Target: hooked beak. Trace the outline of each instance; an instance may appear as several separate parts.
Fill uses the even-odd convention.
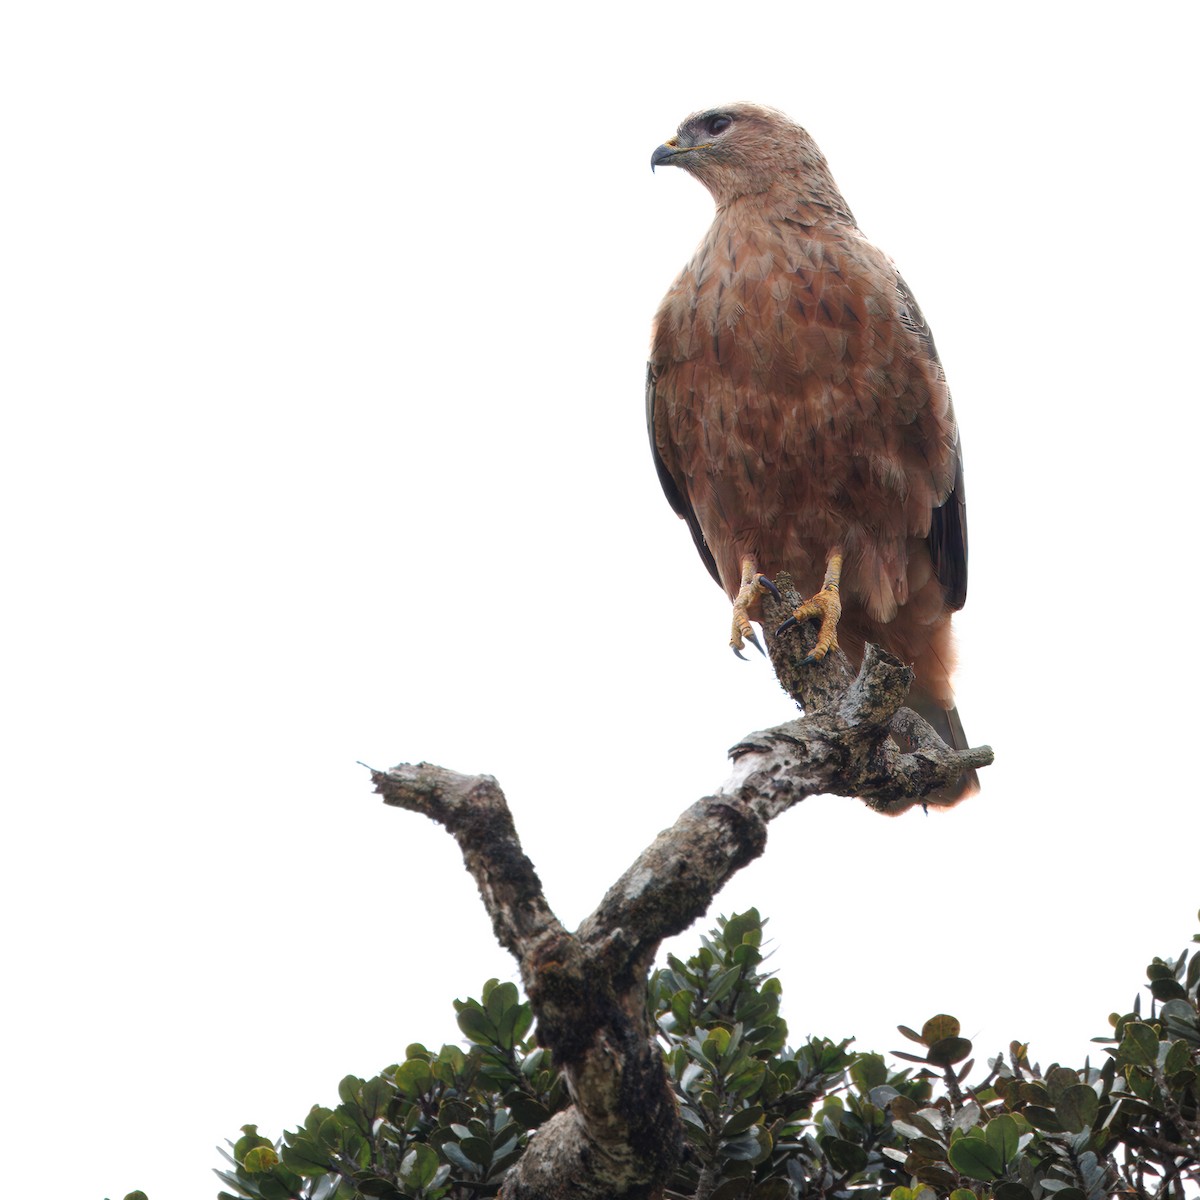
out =
[[[659,165],[686,165],[686,156],[695,151],[709,150],[714,144],[710,141],[689,144],[686,140],[686,135],[680,134],[656,148],[651,157],[651,165],[652,171]]]
[[[656,148],[652,154],[650,164],[653,172],[658,165],[670,164],[674,158],[686,152],[684,148],[679,147],[677,138],[673,138]]]

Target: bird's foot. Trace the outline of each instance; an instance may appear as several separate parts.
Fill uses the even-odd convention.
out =
[[[838,586],[828,583],[818,593],[802,603],[778,629],[777,636],[803,621],[816,618],[820,621],[818,640],[801,665],[819,662],[831,651],[838,648],[836,628],[842,609]]]
[[[731,647],[737,656],[745,661],[745,656],[740,652],[748,641],[765,656],[765,651],[752,627],[749,612],[757,603],[761,596],[769,593],[779,602],[780,594],[774,583],[766,576],[756,571],[744,572],[738,594],[733,603]]]

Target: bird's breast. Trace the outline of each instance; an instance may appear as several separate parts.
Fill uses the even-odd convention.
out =
[[[717,222],[664,300],[656,322],[652,363],[657,379],[656,439],[665,461],[679,463],[687,492],[710,542],[739,538],[741,530],[755,530],[755,537],[814,547],[832,539],[884,539],[898,544],[928,531],[931,512],[950,487],[954,430],[948,395],[940,370],[898,314],[897,276],[885,256],[856,235],[830,231],[821,236],[788,228],[731,229]]]

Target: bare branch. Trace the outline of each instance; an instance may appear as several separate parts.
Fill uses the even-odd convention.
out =
[[[537,959],[547,946],[566,933],[548,905],[532,863],[523,852],[502,790],[491,775],[467,776],[427,763],[399,765],[386,772],[372,771],[372,781],[385,803],[423,814],[445,826],[459,844],[467,869],[476,881],[499,942],[523,964]]]
[[[454,835],[484,901],[499,941],[516,956],[538,1024],[538,1041],[551,1049],[566,1078],[574,1104],[542,1125],[504,1184],[504,1200],[598,1200],[602,1197],[653,1197],[683,1152],[681,1127],[645,1001],[646,977],[662,939],[682,931],[704,912],[730,877],[765,850],[768,823],[808,796],[823,792],[858,797],[882,811],[900,811],[957,779],[964,770],[992,762],[991,749],[952,751],[917,714],[903,707],[913,672],[888,654],[869,646],[857,676],[839,652],[819,663],[800,667],[811,632],[802,629],[786,642],[766,634],[779,677],[809,715],[746,737],[733,747],[734,773],[718,792],[695,802],[633,862],[575,934],[565,930],[547,903],[533,866],[523,853],[502,791],[491,776],[465,776],[424,763],[371,774],[386,802],[431,817]]]

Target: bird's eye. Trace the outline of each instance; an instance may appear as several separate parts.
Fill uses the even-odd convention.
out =
[[[732,118],[726,115],[716,115],[708,118],[705,123],[706,132],[711,136],[718,135],[728,128],[732,123]]]

